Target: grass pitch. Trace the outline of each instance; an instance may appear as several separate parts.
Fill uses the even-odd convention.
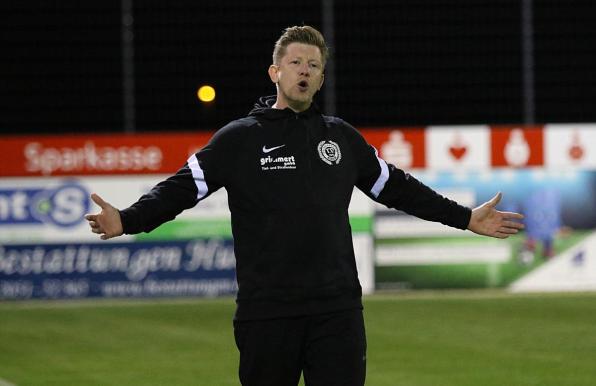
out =
[[[596,379],[596,294],[509,295],[503,292],[463,292],[423,292],[372,296],[365,299],[365,312],[368,340],[367,386],[412,386],[569,385],[593,386]],[[238,355],[233,339],[231,318],[234,310],[233,299],[188,300],[112,300],[56,302],[0,302],[0,384],[8,382],[18,385],[238,385],[237,374]]]

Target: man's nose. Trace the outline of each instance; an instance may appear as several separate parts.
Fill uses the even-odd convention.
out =
[[[308,64],[302,64],[304,65],[300,66],[299,73],[300,71],[300,75],[307,76],[311,75],[310,74],[310,69]]]

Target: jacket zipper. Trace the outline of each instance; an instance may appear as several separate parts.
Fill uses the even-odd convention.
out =
[[[306,152],[307,164],[309,176],[312,174],[312,167],[310,153],[310,133],[309,126],[305,124],[306,134]]]
[[[314,192],[312,184],[313,175],[312,170],[312,162],[310,152],[310,134],[309,125],[305,123],[303,118],[302,121],[297,113],[295,116],[296,120],[300,120],[301,125],[306,132],[304,137],[306,142],[304,149],[305,152],[304,155],[306,159],[306,172],[304,175],[304,180],[306,192],[310,197],[310,199],[314,199]]]

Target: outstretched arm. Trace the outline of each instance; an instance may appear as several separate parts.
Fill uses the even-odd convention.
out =
[[[85,219],[88,220],[92,232],[100,235],[101,240],[106,240],[110,238],[119,236],[123,234],[123,227],[119,211],[110,204],[103,200],[100,196],[95,193],[92,193],[91,198],[102,210],[98,213],[85,215]]]
[[[489,201],[473,209],[468,227],[469,230],[475,233],[492,237],[504,239],[524,228],[522,223],[515,221],[523,218],[523,214],[512,212],[502,212],[495,209],[496,205],[500,202],[502,195],[500,191]]]

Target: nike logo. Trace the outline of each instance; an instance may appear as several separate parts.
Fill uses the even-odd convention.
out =
[[[281,148],[285,146],[285,144],[282,145],[273,147],[269,148],[268,148],[264,145],[262,149],[263,153],[268,153],[274,150]]]

